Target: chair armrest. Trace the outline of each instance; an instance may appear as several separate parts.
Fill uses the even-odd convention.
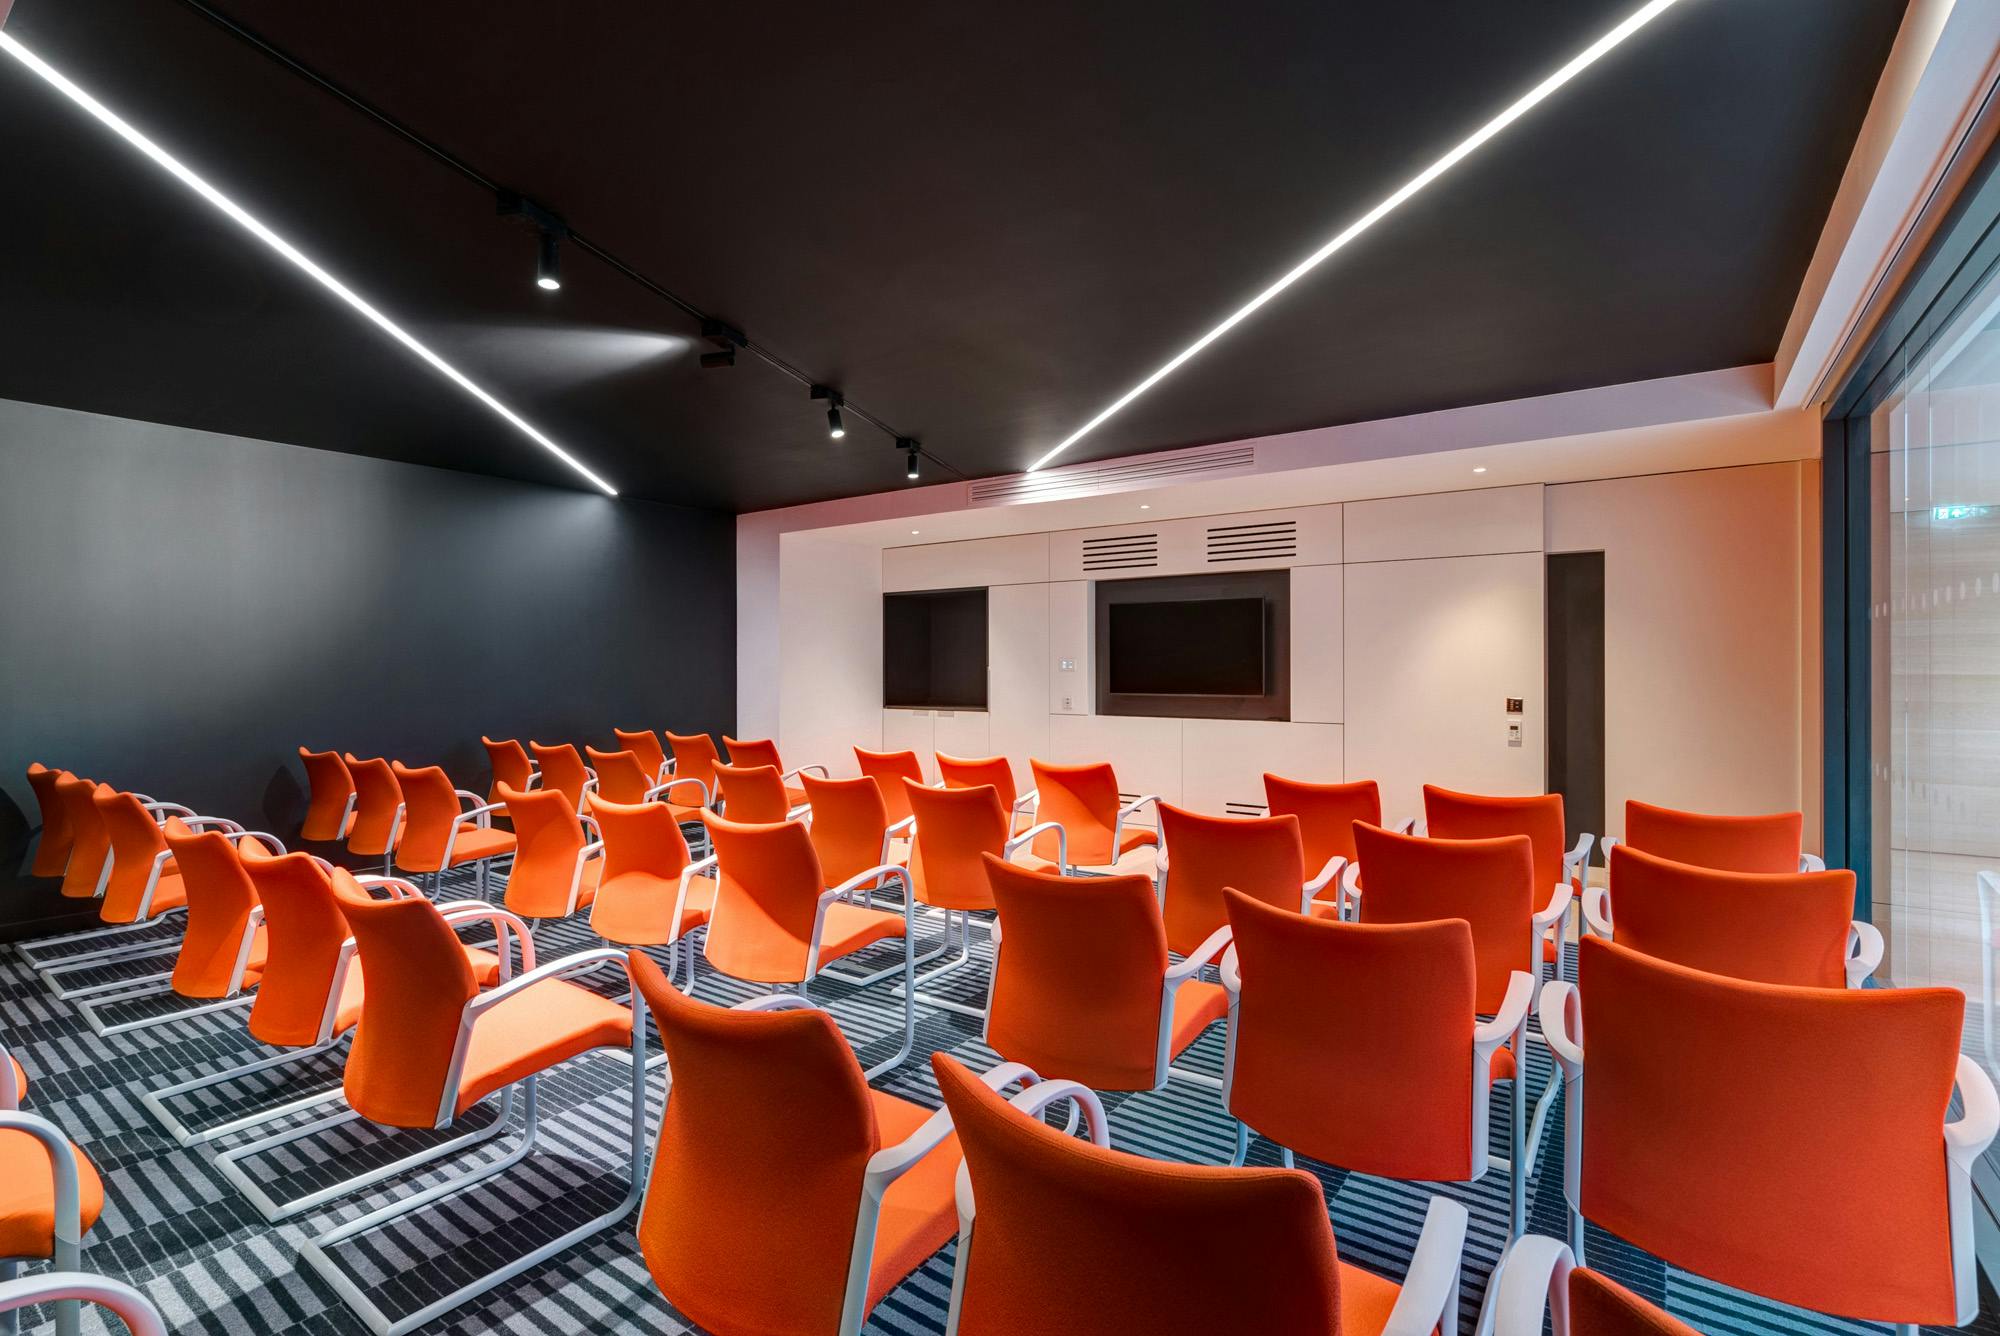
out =
[[[520,967],[524,974],[533,972],[536,967],[535,947],[529,927],[522,918],[511,911],[482,901],[467,901],[440,908],[441,916],[455,933],[462,926],[489,923],[495,931],[495,947],[500,963],[500,984],[509,983],[515,976],[506,938],[510,930],[514,938],[514,953],[520,955]]]
[[[1048,831],[1055,831],[1057,838],[1058,848],[1057,871],[1067,875],[1069,868],[1066,831],[1059,822],[1048,821],[1037,824],[1008,840],[1003,846],[1002,858],[1010,862],[1018,850],[1034,841],[1037,836]]]
[[[1188,979],[1195,977],[1203,967],[1215,960],[1232,942],[1232,928],[1226,925],[1216,929],[1192,954],[1167,970],[1165,977],[1166,986],[1170,992]]]
[[[1614,937],[1609,891],[1609,887],[1593,886],[1585,887],[1582,899],[1584,921],[1587,930],[1608,940]]]
[[[1241,991],[1240,962],[1233,942],[1224,953],[1218,965],[1218,973],[1220,984],[1230,996],[1232,1006]]]
[[[901,865],[884,863],[858,873],[834,888],[822,892],[818,900],[822,911],[826,905],[843,898],[864,886],[873,886],[880,878],[893,877],[902,883],[907,894],[908,870]]]
[[[283,842],[273,835],[266,832],[241,829],[220,832],[230,841],[239,842],[246,838],[255,838],[274,850],[277,855],[282,855],[288,852]]]
[[[797,1009],[812,1010],[824,1010],[809,999],[796,994],[767,994],[747,999],[734,1005],[729,1009],[757,1012]]]
[[[1960,1054],[1955,1075],[1955,1082],[1963,1108],[1961,1119],[1944,1125],[1947,1153],[1955,1166],[1969,1174],[1973,1163],[1993,1142],[2000,1129],[2000,1099],[1990,1078],[1974,1059]]]
[[[576,953],[536,967],[490,990],[478,994],[467,1000],[462,1013],[462,1026],[467,1026],[486,1010],[515,995],[542,982],[565,978],[615,964],[619,970],[629,974],[627,952],[608,948],[600,948]]]
[[[885,829],[885,835],[892,837],[902,831],[913,829],[916,823],[915,815],[913,814],[888,825]]]
[[[1490,1279],[1477,1330],[1483,1336],[1541,1336],[1546,1314],[1553,1317],[1551,1330],[1559,1336],[1568,1334],[1568,1281],[1576,1263],[1566,1243],[1547,1235],[1523,1234],[1503,1256]]]
[[[1315,877],[1304,885],[1303,890],[1302,908],[1309,905],[1329,883],[1341,874],[1348,861],[1343,855],[1333,855]]]
[[[1405,819],[1397,829],[1398,832],[1409,836],[1420,837],[1427,835],[1427,823],[1423,817],[1419,816]]]
[[[1580,833],[1576,845],[1565,853],[1563,860],[1566,878],[1572,878],[1587,870],[1590,852],[1595,839],[1591,833]]]
[[[1038,789],[1032,789],[1027,792],[1018,796],[1011,808],[1010,813],[1018,813],[1025,808],[1037,805],[1039,801],[1039,794]]]
[[[810,771],[817,771],[820,778],[831,778],[827,766],[813,764],[797,767],[780,775],[781,782],[798,777]]]
[[[1543,1036],[1566,1078],[1572,1078],[1581,1072],[1585,1060],[1580,1031],[1580,1010],[1576,986],[1560,981],[1552,981],[1544,985],[1540,998],[1539,1013]],[[1576,1034],[1572,1034],[1572,1016],[1576,1021]]]
[[[51,1164],[53,1195],[53,1264],[60,1269],[70,1270],[76,1268],[81,1240],[80,1199],[80,1175],[76,1152],[67,1135],[53,1123],[38,1115],[17,1110],[0,1111],[0,1131],[14,1131],[24,1133],[41,1143]]]
[[[868,1160],[864,1190],[879,1196],[892,1183],[944,1140],[953,1129],[949,1109],[941,1108],[901,1141],[879,1150]],[[981,1082],[997,1093],[1004,1092],[1007,1087],[1018,1080],[1032,1087],[1042,1079],[1030,1068],[1018,1062],[1002,1062],[980,1075]]]
[[[671,802],[671,793],[677,787],[693,785],[700,794],[700,801],[693,805],[706,808],[710,803],[711,796],[707,786],[700,778],[690,777],[667,779],[648,789],[644,796],[644,801],[653,801],[664,796]]]
[[[197,815],[192,808],[176,803],[141,798],[141,806],[151,814],[157,824],[164,824],[164,818],[168,816],[178,816],[185,820],[194,819]]]
[[[1011,1098],[1009,1102],[1015,1109],[1031,1117],[1039,1118],[1048,1108],[1064,1099],[1073,1100],[1082,1113],[1093,1143],[1106,1149],[1111,1146],[1108,1122],[1101,1100],[1096,1091],[1075,1081],[1064,1079],[1038,1080]]]
[[[1845,961],[1846,980],[1848,988],[1860,988],[1881,964],[1885,948],[1884,936],[1873,924],[1865,921],[1855,921],[1850,924],[1849,953]]]
[[[1136,814],[1139,808],[1150,803],[1155,805],[1156,813],[1159,800],[1158,794],[1146,794],[1137,797],[1117,810],[1117,818],[1121,820],[1126,817]]]
[[[691,882],[706,871],[713,871],[718,865],[718,856],[712,853],[707,856],[684,867],[679,877],[670,929],[672,934],[669,944],[680,940],[680,927]]]
[[[386,891],[389,899],[422,898],[422,891],[418,886],[404,878],[375,874],[355,875],[356,883],[366,889],[380,888]]]
[[[480,806],[487,800],[480,795],[471,791],[460,788],[456,788],[453,793],[462,800],[469,800],[474,807]]]
[[[1150,803],[1154,805],[1156,824],[1158,820],[1158,794],[1145,794],[1120,807],[1115,816],[1111,845],[1112,858],[1114,862],[1119,855],[1124,824],[1143,806]],[[1159,848],[1164,849],[1164,839],[1157,841]]]
[[[490,827],[492,812],[505,809],[505,802],[496,802],[492,803],[482,803],[469,810],[461,813],[458,819],[460,822],[473,821],[480,827]]]
[[[1508,986],[1499,1009],[1492,1019],[1476,1024],[1474,1034],[1475,1051],[1488,1056],[1519,1031],[1525,1023],[1534,997],[1534,978],[1526,972],[1512,971],[1509,978]]]
[[[1357,918],[1364,889],[1359,885],[1360,867],[1358,863],[1349,863],[1340,879],[1336,902],[1343,916],[1343,918],[1351,908]]]
[[[142,1293],[123,1282],[103,1276],[72,1270],[60,1270],[0,1283],[0,1313],[67,1300],[77,1300],[110,1310],[118,1316],[131,1336],[167,1336],[167,1329],[157,1309]]]
[[[1382,1336],[1425,1336],[1434,1330],[1455,1330],[1457,1314],[1446,1310],[1457,1302],[1461,1264],[1469,1218],[1465,1206],[1440,1196],[1431,1197],[1424,1225],[1392,1310],[1383,1329]]]
[[[1811,854],[1802,854],[1800,860],[1800,872],[1818,872],[1826,870],[1826,865],[1821,857]]]
[[[604,851],[605,843],[601,837],[585,844],[578,852],[579,862],[587,862],[594,856]]]
[[[1619,837],[1607,835],[1600,838],[1598,845],[1603,865],[1609,869],[1612,850],[1622,842]]]
[[[182,817],[183,823],[192,829],[197,830],[216,828],[226,832],[243,832],[241,824],[231,819],[219,816],[194,814],[190,812]]]
[[[1574,897],[1574,890],[1570,882],[1566,880],[1556,887],[1546,908],[1534,916],[1533,923],[1538,933],[1562,922]]]

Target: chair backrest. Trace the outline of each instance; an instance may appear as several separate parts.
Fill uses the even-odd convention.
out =
[[[1751,983],[1660,961],[1594,936],[1579,943],[1579,988],[1585,1068],[1576,1203],[1585,1217],[1673,1265],[1768,1298],[1857,1319],[1954,1325],[1961,1320],[1955,1298],[1944,1134],[1959,1053],[1965,996],[1953,988],[1831,990]]]
[[[1163,1078],[1159,1038],[1164,979],[1169,965],[1166,935],[1152,881],[1143,875],[1072,877],[1020,868],[988,853],[981,860],[1001,926],[988,1009],[986,1042],[1005,1059],[1025,1063],[1046,1079],[1068,1078],[1101,1090],[1150,1090]]]
[[[318,1040],[342,946],[350,932],[326,870],[306,853],[292,853],[273,859],[246,859],[243,865],[263,909],[266,934],[266,961],[248,1021],[249,1034],[264,1043],[282,1047],[304,1047]]]
[[[217,830],[194,831],[177,816],[167,820],[162,833],[181,876],[186,900],[185,928],[171,978],[173,992],[189,998],[218,998],[227,994],[242,944],[244,929],[258,897],[238,844]],[[245,837],[240,843],[254,844],[254,837]]]
[[[1074,866],[1103,866],[1115,863],[1118,852],[1112,845],[1120,796],[1114,769],[1109,763],[1061,765],[1030,759],[1037,791],[1036,822],[1056,821],[1065,828],[1069,863]],[[1039,857],[1053,862],[1058,856],[1058,842],[1053,832],[1046,832],[1036,838],[1031,850]]]
[[[613,728],[613,733],[621,749],[631,752],[638,760],[652,782],[657,782],[668,758],[657,733],[652,729],[636,730],[626,730]]]
[[[627,804],[614,802],[593,794],[589,801],[590,815],[596,820],[603,843],[603,864],[599,896],[619,877],[636,873],[668,880],[677,879],[691,860],[686,838],[668,805],[658,802]]]
[[[790,803],[778,769],[769,765],[746,767],[717,763],[714,772],[727,818],[740,824],[768,824],[787,821],[790,811]]]
[[[1567,1281],[1568,1319],[1566,1328],[1558,1326],[1551,1336],[1700,1336],[1697,1330],[1609,1278],[1585,1267],[1572,1270]]]
[[[631,973],[653,1016],[674,1078],[667,1096],[638,1227],[639,1247],[649,1272],[679,1313],[707,1330],[782,1333],[832,1332],[838,1327],[866,1164],[881,1144],[872,1099],[859,1065],[828,1013],[814,1009],[735,1011],[684,998],[643,953],[632,953]]]
[[[1323,1162],[1385,1178],[1460,1182],[1473,1177],[1472,1070],[1476,970],[1471,929],[1462,919],[1392,925],[1336,922],[1290,913],[1230,889],[1225,895],[1243,985],[1233,1029],[1233,1068],[1227,1105],[1234,1115],[1277,1142]]]
[[[935,756],[940,778],[946,788],[968,788],[990,785],[995,788],[1004,810],[1011,814],[1019,796],[1018,787],[1009,762],[1005,756],[978,758],[959,758],[939,752]]]
[[[354,782],[339,754],[335,751],[313,752],[300,745],[298,752],[308,782],[308,806],[299,834],[302,839],[321,842],[338,840],[343,834],[350,800],[356,793]]]
[[[586,844],[584,828],[566,793],[548,787],[522,791],[503,786],[500,795],[515,831],[516,848],[503,899],[506,908],[529,918],[559,918],[570,912],[570,901],[580,874],[580,856]]]
[[[74,842],[74,834],[67,811],[58,799],[56,783],[68,773],[46,767],[37,762],[28,765],[26,776],[38,804],[41,834],[29,875],[40,877],[58,877],[63,874]]]
[[[95,795],[99,788],[111,793],[110,787],[79,776],[65,774],[56,781],[56,797],[68,817],[72,838],[71,854],[64,868],[61,895],[73,898],[89,898],[98,894],[111,848],[104,822],[95,805]]]
[[[709,734],[681,735],[668,731],[665,735],[674,759],[674,777],[699,779],[712,793],[715,787],[714,765],[720,758],[713,738]]]
[[[161,827],[137,796],[102,786],[92,795],[109,844],[111,867],[105,882],[99,916],[107,924],[131,923],[139,918],[144,899],[156,876],[163,878],[174,870],[170,862],[155,870],[156,858],[167,849]]]
[[[534,771],[532,759],[519,741],[515,739],[498,740],[482,735],[481,742],[488,755],[491,772],[487,800],[491,802],[500,801],[499,790],[503,784],[516,789],[525,789],[531,781]]]
[[[567,795],[573,811],[580,813],[590,775],[580,754],[573,744],[545,745],[530,741],[530,750],[540,769],[542,789],[559,791]]]
[[[402,830],[397,809],[404,801],[391,764],[384,758],[361,759],[348,752],[343,759],[355,786],[356,804],[354,816],[347,833],[347,848],[352,853],[371,856],[387,854],[393,850]],[[405,812],[401,821],[408,821]]]
[[[977,1213],[968,1250],[957,1260],[964,1276],[958,1336],[996,1336],[1017,1332],[1145,1332],[1152,1336],[1194,1336],[1198,1333],[1253,1332],[1261,1336],[1328,1336],[1341,1331],[1339,1263],[1321,1184],[1305,1171],[1173,1164],[1102,1148],[1048,1127],[1012,1108],[949,1055],[939,1053],[932,1061],[962,1149]]]
[[[447,844],[451,841],[463,809],[452,781],[439,766],[410,768],[397,761],[390,765],[405,806],[404,826],[394,854],[397,867],[416,874],[441,870]]]
[[[1856,886],[1855,873],[1845,870],[1778,873],[1728,872],[1676,862],[1621,844],[1613,848],[1610,865],[1611,905],[1615,940],[1647,955],[1735,978],[1799,986],[1846,987],[1845,965]]]
[[[768,766],[782,773],[784,768],[775,739],[740,740],[725,735],[723,740],[730,765],[746,769]]]
[[[874,752],[857,746],[853,748],[862,775],[874,778],[880,787],[891,821],[901,821],[911,814],[901,781],[906,779],[921,787],[925,783],[920,760],[914,751]]]
[[[635,752],[628,750],[605,752],[586,745],[585,753],[598,778],[597,791],[613,802],[632,804],[645,802],[647,793],[653,785],[657,767],[649,768]]]
[[[345,1065],[343,1087],[349,1105],[369,1121],[393,1127],[424,1128],[436,1126],[465,1003],[477,993],[477,983],[463,947],[434,904],[420,896],[375,901],[345,870],[334,870],[333,887],[354,938],[366,981],[360,1017]]]
[[[1479,1012],[1492,1015],[1500,1007],[1513,971],[1535,975],[1539,947],[1533,927],[1534,869],[1531,841],[1524,834],[1485,839],[1445,839],[1407,836],[1362,824],[1355,831],[1360,863],[1368,871],[1359,917],[1362,923],[1400,924],[1462,918],[1470,926],[1477,971],[1475,1002]]]
[[[1352,826],[1358,821],[1377,826],[1383,825],[1379,788],[1374,779],[1345,783],[1316,783],[1290,779],[1266,772],[1263,777],[1268,812],[1273,816],[1290,814],[1299,820],[1307,876],[1315,876],[1335,856],[1356,860]]]
[[[808,978],[811,939],[818,898],[825,886],[809,834],[803,823],[747,824],[712,816],[705,819],[718,862],[715,904],[704,942],[704,955],[718,970],[735,978],[768,983],[796,983]]]
[[[1799,812],[1738,816],[1686,812],[1627,799],[1623,845],[1682,863],[1738,872],[1797,873],[1802,851],[1803,814]]]
[[[889,816],[880,783],[866,775],[851,779],[831,780],[808,774],[799,776],[812,808],[810,835],[828,889],[882,862]]]
[[[982,910],[993,908],[988,879],[981,861],[986,854],[1000,855],[1010,834],[1008,818],[997,793],[989,786],[955,789],[934,789],[904,781],[905,796],[918,820],[909,863],[914,894],[919,901],[945,909]]]
[[[1168,864],[1164,886],[1164,911],[1168,943],[1175,952],[1188,954],[1228,921],[1222,898],[1223,887],[1233,887],[1277,907],[1300,913],[1305,873],[1299,820],[1290,815],[1257,818],[1211,817],[1163,803],[1160,807],[1161,832]]]
[[[1535,896],[1537,908],[1544,904],[1554,887],[1563,880],[1563,858],[1567,850],[1563,800],[1560,794],[1513,796],[1473,795],[1427,785],[1423,786],[1427,834],[1439,839],[1474,840],[1517,834],[1529,836],[1533,849]]]

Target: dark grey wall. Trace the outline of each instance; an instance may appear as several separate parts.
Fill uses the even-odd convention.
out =
[[[728,516],[0,400],[0,887],[0,935],[64,908],[42,884],[19,877],[37,809],[22,772],[35,759],[291,836],[304,810],[298,744],[443,765],[461,786],[483,791],[489,777],[479,734],[609,744],[613,726],[724,731],[734,716],[734,524]]]

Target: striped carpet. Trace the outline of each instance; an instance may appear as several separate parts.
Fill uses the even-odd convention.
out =
[[[214,1146],[180,1150],[156,1125],[137,1094],[264,1054],[242,1031],[242,1011],[226,1011],[106,1039],[93,1035],[72,1003],[54,999],[11,950],[0,949],[0,1035],[31,1076],[26,1107],[63,1127],[91,1157],[106,1181],[107,1210],[85,1245],[86,1267],[129,1280],[154,1299],[174,1332],[346,1333],[364,1330],[297,1254],[309,1234],[505,1154],[507,1135],[367,1194],[275,1226],[266,1224],[213,1166]],[[339,1248],[336,1256],[389,1313],[406,1313],[609,1206],[622,1190],[629,1066],[601,1054],[571,1063],[542,1082],[542,1142],[515,1171]],[[628,1227],[603,1233],[427,1329],[457,1332],[557,1333],[692,1330],[651,1286]],[[1372,1178],[1299,1161],[1321,1177],[1344,1259],[1395,1278],[1405,1269],[1430,1193],[1440,1190],[1468,1206],[1472,1227],[1464,1261],[1463,1330],[1470,1333],[1506,1228],[1506,1179],[1496,1171],[1480,1184],[1435,1188]],[[1706,1283],[1593,1230],[1590,1261],[1701,1330],[1719,1336],[1790,1332],[1854,1336],[1888,1329],[1803,1312]],[[1164,1091],[1107,1098],[1115,1146],[1166,1160],[1226,1163],[1234,1136],[1213,1089],[1175,1080]],[[408,1153],[438,1134],[387,1133],[362,1124],[257,1157],[254,1170],[284,1197]],[[982,1069],[996,1061],[970,1019],[920,1005],[916,1054],[880,1084],[917,1102],[939,1103],[925,1054],[943,1049]],[[337,1081],[340,1050],[268,1081],[256,1076],[175,1106],[185,1122],[198,1127]],[[867,1065],[894,1051],[900,1035],[901,1006],[883,987],[814,986]],[[949,1245],[880,1304],[867,1330],[880,1336],[941,1332],[950,1287]],[[1561,1111],[1557,1103],[1530,1188],[1530,1230],[1562,1236]],[[989,944],[974,932],[975,964],[937,986],[942,995],[982,1002]],[[543,927],[536,942],[542,961],[598,944],[579,923]],[[760,991],[702,970],[696,995],[726,1005]],[[1219,1074],[1223,1039],[1218,1026],[1182,1062],[1191,1068]],[[1969,1331],[2000,1336],[1992,1295],[1982,1287],[1982,1312]],[[1547,1050],[1531,1045],[1530,1095],[1549,1077]],[[1494,1146],[1505,1154],[1508,1100],[1495,1099]],[[900,952],[879,946],[854,963],[862,969],[892,962]],[[137,1017],[160,1003],[138,1002],[107,1012],[109,1022]],[[664,1076],[653,1074],[648,1121],[658,1120]],[[1253,1140],[1252,1163],[1276,1163],[1274,1148]],[[447,886],[447,897],[471,895],[470,880]],[[106,1330],[98,1314],[86,1313],[85,1331]]]

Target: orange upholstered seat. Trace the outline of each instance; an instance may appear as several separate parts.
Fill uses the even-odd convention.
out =
[[[1532,844],[1537,901],[1547,897],[1549,887],[1568,883],[1574,891],[1581,891],[1583,864],[1592,840],[1586,835],[1573,850],[1567,849],[1565,815],[1561,794],[1491,796],[1457,792],[1432,785],[1423,786],[1427,834],[1439,839],[1476,840],[1519,834],[1528,836]]]
[[[256,856],[269,854],[251,835],[235,840],[218,830],[192,830],[178,817],[169,817],[163,833],[184,885],[187,914],[182,940],[171,979],[172,991],[185,998],[208,999],[227,997],[259,979],[267,950],[263,926],[250,926],[258,896],[245,865],[245,843],[255,847]]]
[[[794,810],[808,802],[805,790],[786,787],[774,766],[743,767],[718,763],[714,768],[724,813],[731,821],[747,824],[769,824],[786,821]]]
[[[999,796],[1003,808],[1009,815],[1011,828],[1018,828],[1025,819],[1019,809],[1034,800],[1035,794],[1021,795],[1011,766],[1006,757],[964,758],[950,756],[942,752],[934,754],[944,788],[967,788],[991,785]]]
[[[646,766],[640,756],[629,750],[605,752],[586,745],[585,754],[598,780],[595,791],[611,801],[628,804],[644,802],[656,781],[657,768]]]
[[[812,811],[810,834],[826,886],[835,886],[872,867],[899,860],[893,857],[889,810],[883,784],[865,774],[855,779],[833,780],[810,775],[800,777]],[[901,797],[901,782],[896,781],[896,790]]]
[[[1352,830],[1356,821],[1376,826],[1383,826],[1379,787],[1373,779],[1348,783],[1313,783],[1265,773],[1263,777],[1269,815],[1292,815],[1299,820],[1306,870],[1315,874],[1335,857],[1358,862]]]
[[[1970,1167],[2000,1127],[2000,1098],[1982,1069],[1959,1052],[1965,998],[1951,988],[1827,989],[1743,981],[1662,961],[1592,936],[1580,944],[1578,984],[1551,984],[1542,1001],[1542,1027],[1568,1085],[1568,1200],[1576,1205],[1570,1247],[1581,1256],[1581,1218],[1674,1265],[1754,1294],[1854,1319],[1927,1324],[1967,1323],[1978,1309],[1970,1239]],[[1966,1116],[1948,1125],[1955,1084]]]
[[[800,983],[810,980],[822,965],[878,940],[905,934],[905,916],[830,900],[807,829],[800,823],[750,825],[712,816],[707,822],[718,860],[716,903],[702,951],[718,970],[733,977],[767,983]]]
[[[571,806],[569,793],[550,786],[523,792],[503,787],[502,798],[514,829],[516,848],[504,895],[505,907],[527,919],[563,918],[594,902],[603,868],[598,842],[587,842],[581,818]]]
[[[1553,1238],[1531,1234],[1511,1246],[1490,1278],[1480,1328],[1494,1336],[1543,1336],[1546,1327],[1550,1336],[1699,1336],[1695,1329],[1601,1274],[1576,1265],[1567,1247]]]
[[[355,788],[355,810],[346,835],[348,851],[360,857],[383,857],[385,873],[407,818],[401,791],[390,763],[382,758],[361,759],[348,752],[343,758]]]
[[[999,930],[984,1040],[1002,1057],[1027,1064],[1045,1077],[1061,1077],[1103,1090],[1151,1090],[1166,1082],[1170,1062],[1227,1013],[1227,998],[1219,986],[1199,981],[1199,969],[1220,955],[1228,936],[1221,932],[1179,966],[1169,959],[1167,933],[1151,879],[1138,875],[1073,877],[1015,867],[986,852],[981,865],[998,911]],[[992,804],[993,820],[1000,820],[997,799]]]
[[[138,796],[101,786],[92,797],[108,841],[111,867],[104,884],[100,916],[106,924],[127,924],[148,920],[186,904],[185,890],[166,843],[162,828]]]
[[[1803,816],[1800,812],[1734,816],[1687,812],[1628,799],[1626,803],[1624,845],[1677,862],[1739,872],[1789,873],[1801,871]]]
[[[705,792],[703,805],[713,804],[716,788],[716,778],[712,769],[720,757],[713,738],[707,734],[683,735],[667,732],[665,736],[672,755],[674,778],[678,780],[694,780],[703,785]]]
[[[586,794],[595,787],[594,778],[574,744],[545,745],[530,740],[529,749],[537,765],[543,791],[560,791],[567,797],[574,812],[581,814]]]
[[[1189,954],[1228,922],[1221,896],[1225,885],[1297,913],[1328,881],[1333,870],[1308,887],[1298,818],[1288,815],[1258,818],[1212,817],[1161,802],[1159,809],[1164,847],[1162,897],[1168,944],[1176,953]]]
[[[656,784],[665,778],[669,759],[657,733],[650,729],[629,731],[614,728],[613,732],[620,749],[631,752],[650,778],[650,783]]]
[[[724,743],[727,750],[729,764],[739,769],[751,769],[769,767],[778,773],[781,781],[787,781],[808,769],[817,769],[825,777],[825,767],[803,767],[787,773],[780,756],[777,744],[772,740],[741,740],[725,736]],[[793,808],[802,805],[807,801],[802,788],[787,785],[785,790],[787,804]]]
[[[25,773],[38,805],[41,833],[29,874],[38,877],[51,878],[63,876],[75,838],[67,811],[57,797],[57,782],[68,774],[36,763],[30,763]]]
[[[949,910],[984,911],[995,907],[982,859],[986,855],[1001,855],[1009,837],[1007,818],[997,793],[989,787],[934,789],[905,781],[905,801],[916,816],[916,830],[909,860],[914,894],[920,902]]]
[[[99,789],[110,792],[109,787],[81,777],[64,773],[54,784],[56,799],[66,816],[72,837],[71,853],[66,863],[60,893],[69,898],[92,898],[100,893],[110,851],[109,838],[93,798]]]
[[[514,739],[498,740],[482,735],[481,742],[488,755],[491,774],[487,797],[487,802],[499,802],[499,787],[504,784],[518,790],[529,788],[535,780],[535,768],[532,759],[519,741]]]
[[[391,767],[405,804],[405,828],[395,850],[395,866],[410,873],[427,873],[479,863],[514,852],[516,835],[490,827],[491,814],[500,804],[482,804],[476,794],[455,789],[444,771],[436,766],[411,769],[398,762]],[[461,798],[474,804],[469,810],[462,807]]]
[[[1063,827],[1070,867],[1112,867],[1127,855],[1159,843],[1155,831],[1127,823],[1141,805],[1156,801],[1148,794],[1122,807],[1115,772],[1110,764],[1058,765],[1031,759],[1037,794],[1036,823],[1055,822]],[[1058,842],[1053,831],[1039,835],[1031,848],[1035,856],[1051,863],[1058,858]],[[1121,870],[1145,870],[1136,866]]]
[[[603,849],[602,870],[591,906],[591,928],[600,938],[626,946],[668,946],[708,920],[714,904],[715,882],[708,876],[690,875],[690,852],[673,810],[664,803],[621,804],[593,795],[588,806],[601,834]]]
[[[336,751],[312,752],[301,745],[298,752],[308,783],[308,807],[299,834],[301,839],[319,842],[331,842],[345,837],[355,808],[356,791],[354,782],[341,756]]]
[[[56,1195],[50,1149],[35,1136],[16,1128],[0,1126],[0,1256],[11,1258],[50,1258],[55,1248]],[[71,1143],[69,1148],[76,1164],[81,1226],[87,1233],[99,1219],[104,1205],[104,1186],[91,1160]]]
[[[901,821],[911,816],[902,781],[907,780],[920,787],[925,784],[922,767],[915,751],[883,752],[870,751],[857,746],[853,750],[862,775],[874,779],[880,787],[891,821]]]
[[[950,1326],[961,1336],[1009,1336],[1018,1332],[1145,1333],[1149,1336],[1206,1336],[1227,1331],[1273,1336],[1377,1336],[1394,1319],[1400,1332],[1429,1331],[1454,1299],[1467,1213],[1454,1202],[1433,1199],[1406,1289],[1340,1261],[1320,1183],[1303,1171],[1172,1164],[1111,1150],[1096,1097],[1067,1081],[1032,1086],[1009,1105],[954,1059],[940,1052],[932,1061],[966,1161]],[[1094,1136],[1080,1141],[1029,1116],[1065,1094],[1081,1100]]]

